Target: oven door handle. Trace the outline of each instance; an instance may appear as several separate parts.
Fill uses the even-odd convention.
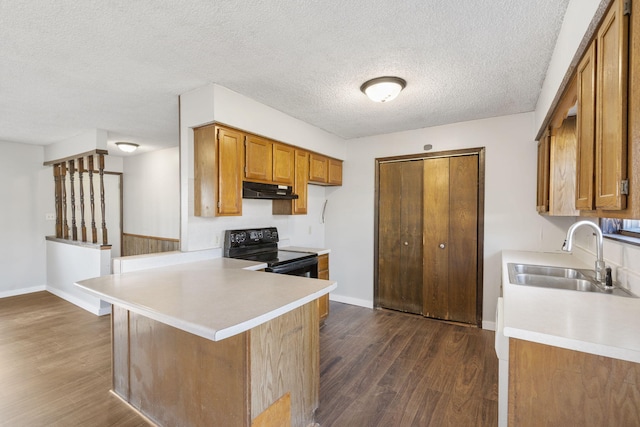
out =
[[[274,266],[269,268],[265,269],[266,272],[281,273],[285,273],[292,270],[295,270],[309,266],[318,265],[318,257],[313,257],[311,258],[307,258],[300,260],[291,262],[281,265]]]

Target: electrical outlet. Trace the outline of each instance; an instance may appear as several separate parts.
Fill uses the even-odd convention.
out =
[[[220,237],[219,235],[215,235],[215,245],[218,246],[220,245]]]
[[[45,220],[50,221],[54,221],[55,219],[55,213],[46,213],[45,216]]]
[[[308,234],[311,235],[312,233],[312,228],[311,224],[308,228]]]

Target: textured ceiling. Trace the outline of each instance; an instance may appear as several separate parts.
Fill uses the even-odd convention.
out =
[[[214,82],[342,137],[352,138],[534,110],[568,0],[349,0],[262,1],[162,0],[62,0],[50,1],[0,0],[0,140],[46,145],[96,128],[108,130],[110,142],[123,139],[138,142],[151,149],[178,145],[178,95]],[[365,80],[384,75],[396,75],[407,80],[407,87],[395,101],[384,104],[371,103],[358,89]]]

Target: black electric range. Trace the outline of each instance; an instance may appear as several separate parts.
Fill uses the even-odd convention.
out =
[[[282,250],[278,249],[279,238],[276,227],[233,230],[226,230],[223,248],[225,257],[255,261],[268,264],[265,271],[276,273],[317,278],[317,267],[318,261],[317,254]]]

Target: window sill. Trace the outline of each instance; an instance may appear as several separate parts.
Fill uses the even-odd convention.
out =
[[[604,234],[605,238],[625,243],[636,246],[640,246],[640,238],[621,235],[622,234]]]

